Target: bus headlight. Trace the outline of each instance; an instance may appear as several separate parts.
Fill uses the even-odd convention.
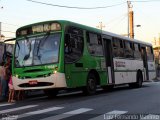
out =
[[[56,70],[52,73],[56,74],[58,72]]]
[[[56,74],[58,70],[58,67],[55,67],[55,69],[53,71],[54,74]]]
[[[18,77],[17,73],[15,76],[18,78]]]

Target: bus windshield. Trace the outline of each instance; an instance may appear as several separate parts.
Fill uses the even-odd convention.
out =
[[[58,61],[59,46],[61,34],[59,33],[53,33],[55,34],[41,36],[29,38],[25,38],[16,42],[15,57],[15,66],[18,67],[31,66],[36,65],[40,65],[53,63],[57,63]]]

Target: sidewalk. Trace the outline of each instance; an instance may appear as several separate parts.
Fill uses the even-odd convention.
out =
[[[160,82],[160,77],[157,77],[152,80],[155,82]]]

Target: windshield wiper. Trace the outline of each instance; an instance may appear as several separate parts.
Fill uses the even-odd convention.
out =
[[[16,43],[16,47],[18,46],[19,49],[18,50],[18,55],[14,57],[18,58],[20,49],[20,46],[18,40]],[[17,52],[17,51],[16,50],[16,52]],[[17,48],[16,48],[16,49],[17,49]]]
[[[41,44],[42,39],[43,41],[46,41],[47,38],[49,37],[50,34],[50,32],[47,32],[46,35],[43,38],[41,38],[37,48],[37,57],[39,52],[39,49]],[[46,37],[46,38],[45,38]],[[45,38],[45,39],[44,38]],[[44,40],[43,39],[44,39]]]
[[[30,56],[31,48],[31,44],[27,36],[25,36],[27,42],[28,40],[29,42],[29,50],[28,54],[24,56],[23,61],[28,59]]]
[[[32,64],[34,64],[34,61],[35,59],[34,58],[36,55],[39,61],[39,59],[42,65],[42,61],[41,61],[41,55],[39,55],[40,44],[41,45],[42,41],[46,41],[47,38],[49,37],[50,34],[50,31],[45,34],[43,37],[39,39],[38,36],[37,39],[35,39],[34,50],[33,50],[33,59],[32,60],[33,60]],[[37,50],[35,51],[35,49]],[[38,41],[40,41],[38,42]],[[45,38],[45,39],[44,39]],[[44,39],[44,40],[43,39]],[[36,48],[37,48],[37,49]]]

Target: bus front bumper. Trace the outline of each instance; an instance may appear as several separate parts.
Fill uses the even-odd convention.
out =
[[[66,74],[62,73],[57,72],[57,73],[51,75],[47,77],[33,78],[21,79],[15,76],[12,76],[13,85],[15,90],[26,90],[41,89],[45,89],[60,88],[66,88],[67,86],[66,82],[65,75]]]

